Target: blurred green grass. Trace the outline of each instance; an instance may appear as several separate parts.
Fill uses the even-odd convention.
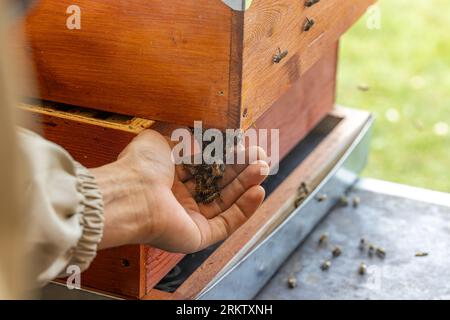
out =
[[[361,19],[343,38],[341,42],[338,88],[338,104],[372,111],[376,116],[370,161],[363,175],[410,185],[442,191],[450,193],[450,78],[450,0],[381,0],[379,4],[381,11],[381,29],[372,31],[367,27],[368,15]]]

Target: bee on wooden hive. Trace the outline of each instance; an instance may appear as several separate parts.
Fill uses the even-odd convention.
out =
[[[314,26],[315,22],[313,19],[306,18],[307,20],[304,26],[304,31],[306,32],[308,31]]]

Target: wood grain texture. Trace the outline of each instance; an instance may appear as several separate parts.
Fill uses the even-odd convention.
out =
[[[50,103],[42,104],[22,104],[20,108],[27,118],[26,127],[41,134],[48,139],[62,146],[78,161],[88,167],[97,167],[115,161],[118,155],[129,142],[138,134],[144,130],[153,126],[155,122],[144,119],[124,116]],[[123,297],[135,299],[141,298],[155,285],[182,259],[183,255],[165,252],[158,249],[142,245],[134,245],[100,251],[88,270],[82,274],[82,286],[92,289]]]
[[[357,20],[374,0],[333,0],[321,1],[310,8],[304,7],[304,1],[281,0],[277,1],[267,0],[254,0],[250,9],[245,12],[244,25],[242,107],[242,120],[241,127],[247,128],[257,119],[307,71],[321,58],[325,51],[334,45],[342,34]],[[289,50],[287,57],[277,64],[272,61],[279,47],[281,51]],[[316,24],[308,31],[304,31],[304,26],[308,18],[313,19]]]
[[[229,122],[237,124],[239,119],[228,119],[235,114],[228,111],[231,27],[232,19],[231,9],[218,0],[148,0],[122,1],[80,0],[75,2],[66,0],[39,0],[26,21],[27,36],[36,67],[41,98],[48,100],[176,123],[192,124],[194,120],[203,120],[211,126],[222,128]],[[66,9],[74,3],[81,8],[81,30],[66,29]]]
[[[37,72],[41,97],[48,100],[148,118],[165,122],[191,126],[194,120],[202,120],[206,127],[247,129],[251,125],[315,64],[327,49],[334,45],[340,36],[363,12],[373,0],[332,0],[322,1],[307,9],[302,1],[280,0],[255,0],[246,12],[235,12],[218,0],[122,1],[81,0],[76,3],[82,8],[81,30],[67,30],[65,10],[72,2],[65,0],[41,0],[26,21],[27,36]],[[288,56],[280,64],[274,64],[272,60],[278,49],[289,50]],[[309,32],[302,31],[307,17],[314,19],[315,24]]]
[[[336,73],[338,50],[338,43],[326,50],[322,58],[313,66],[281,97],[260,117],[252,127],[259,129],[279,129],[279,152],[280,160],[284,158],[298,142],[304,138],[333,108],[335,100],[336,84]],[[260,141],[261,145],[267,145],[267,150],[271,150],[270,136],[266,141]]]
[[[145,287],[145,267],[144,262],[141,256],[144,251],[143,246],[137,245],[132,245],[100,251],[88,269],[82,273],[81,282],[83,287],[91,289],[97,289],[110,294],[117,295],[122,297],[136,299],[141,297],[146,294]]]
[[[182,259],[185,255],[183,254],[169,253],[159,249],[145,246],[145,267],[146,277],[145,288],[147,293],[155,287],[164,276],[178,264]]]
[[[76,160],[89,168],[101,166],[112,162],[116,160],[119,154],[138,133],[147,128],[151,127],[154,121],[130,117],[110,116],[113,118],[107,119],[100,119],[91,116],[96,111],[88,111],[77,108],[75,112],[63,111],[55,108],[54,104],[48,104],[45,106],[27,104],[22,104],[22,110],[24,110],[28,119],[28,124],[30,128],[55,143],[64,147],[71,155]]]
[[[252,217],[217,249],[183,284],[173,295],[173,299],[192,299],[214,279],[223,269],[227,264],[241,254],[244,247],[250,248],[262,239],[257,235],[263,235],[272,227],[271,222],[279,215],[285,214],[285,204],[292,202],[302,181],[310,184],[312,190],[336,163],[348,148],[362,128],[368,121],[370,113],[340,108],[334,112],[334,116],[342,120],[321,143],[265,201]]]

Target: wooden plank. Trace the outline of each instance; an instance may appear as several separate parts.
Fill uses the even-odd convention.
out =
[[[34,104],[23,104],[19,107],[26,112],[28,119],[28,127],[44,136],[48,139],[62,146],[78,161],[87,167],[91,168],[101,166],[112,162],[116,160],[118,155],[139,132],[152,126],[154,122],[149,120],[103,113],[93,110],[89,110],[72,107],[63,107],[50,103],[44,105]]]
[[[97,289],[107,293],[135,299],[145,295],[144,276],[145,268],[141,255],[143,250],[142,246],[136,245],[131,245],[122,247],[105,250],[100,251],[92,263],[88,270],[82,273],[81,280],[82,287],[92,289]]]
[[[170,271],[182,260],[185,255],[183,254],[170,253],[156,248],[145,246],[145,253],[146,257],[145,264],[146,279],[145,284],[146,293],[153,289],[166,274]]]
[[[286,213],[286,202],[291,205],[296,196],[298,188],[301,182],[307,182],[313,189],[340,158],[348,148],[369,118],[370,114],[366,112],[339,108],[334,112],[334,116],[341,119],[339,123],[317,148],[312,152],[270,196],[250,219],[218,248],[182,285],[172,297],[176,299],[183,298],[192,299],[208,285],[227,265],[230,261],[234,259],[243,248],[250,248],[265,234],[273,227],[270,222]],[[147,297],[153,296],[151,291]]]
[[[337,60],[338,52],[338,43],[326,51],[321,59],[311,68],[267,111],[260,117],[252,127],[259,129],[279,129],[279,133],[280,159],[283,159],[299,141],[303,139],[333,108],[335,100]],[[268,154],[271,149],[270,136],[268,141],[260,141],[261,145],[267,145]]]
[[[281,0],[277,1],[267,0],[254,0],[249,10],[245,11],[244,29],[242,106],[241,110],[247,110],[241,118],[242,122],[241,127],[247,128],[254,122],[308,70],[320,59],[326,50],[333,46],[344,32],[357,20],[374,0],[333,0],[321,1],[312,7],[306,8],[303,1]],[[273,57],[277,52],[279,47],[281,51],[288,51],[287,57],[277,64],[272,62]],[[302,29],[306,22],[306,18],[314,19],[315,25],[307,32]]]
[[[219,0],[152,0],[119,1],[85,0],[74,1],[64,0],[42,0],[37,2],[26,21],[26,32],[37,73],[39,88],[42,99],[176,123],[192,124],[194,120],[202,120],[210,126],[224,128],[230,123],[237,125],[239,118],[232,119],[234,113],[228,111],[230,52],[232,10]],[[66,26],[66,21],[69,16],[66,11],[69,6],[76,4],[81,8],[81,30],[69,30]]]

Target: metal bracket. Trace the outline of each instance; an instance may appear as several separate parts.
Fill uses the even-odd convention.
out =
[[[246,11],[251,5],[253,0],[222,0],[222,2],[223,2],[232,9],[236,11]]]

